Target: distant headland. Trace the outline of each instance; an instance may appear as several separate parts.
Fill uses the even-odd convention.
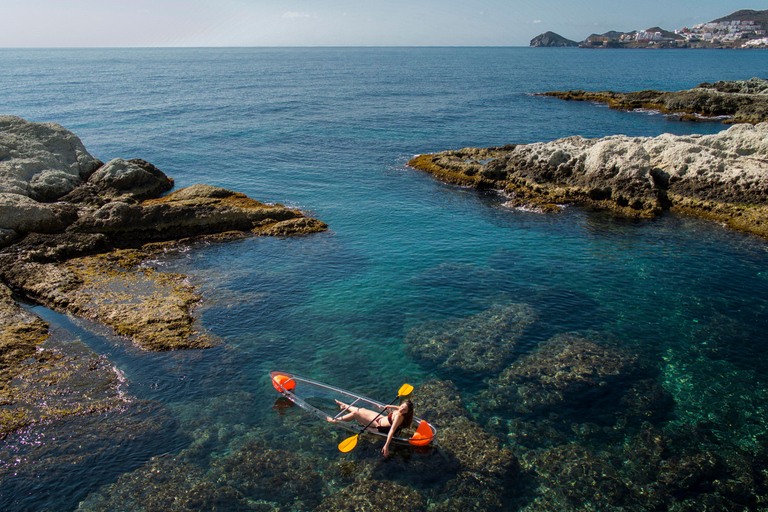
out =
[[[535,47],[621,48],[745,48],[768,48],[768,10],[757,11],[753,10],[739,10],[729,15],[710,22],[671,31],[656,27],[628,32],[610,31],[603,34],[593,34],[582,41],[574,41],[549,31],[537,36],[530,41],[530,46]]]

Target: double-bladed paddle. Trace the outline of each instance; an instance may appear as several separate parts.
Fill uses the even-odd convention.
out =
[[[357,444],[360,434],[369,428],[387,408],[385,406],[371,422],[362,429],[360,433],[346,439],[337,446],[340,451],[345,453],[351,451]],[[402,396],[407,396],[415,389],[408,383],[402,385],[398,392],[398,396],[387,405],[391,405]]]

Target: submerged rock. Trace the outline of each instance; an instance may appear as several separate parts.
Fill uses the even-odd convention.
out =
[[[434,362],[444,369],[454,369],[470,372],[491,372],[500,370],[512,357],[519,338],[525,330],[536,321],[536,315],[530,307],[524,304],[496,304],[490,308],[470,317],[451,321],[434,321],[414,328],[406,337],[405,342],[408,349],[415,356]]]
[[[638,369],[638,356],[596,340],[578,335],[562,334],[542,344],[529,354],[515,361],[495,379],[488,382],[488,389],[481,394],[479,408],[483,411],[504,411],[511,410],[524,414],[546,407],[561,406],[564,402],[573,401],[580,404],[600,399],[605,408],[604,397],[617,393],[617,387],[628,387],[628,382]]]
[[[571,203],[588,205],[635,217],[653,217],[668,208],[727,223],[734,228],[768,237],[768,122],[755,125],[738,125],[717,134],[680,136],[665,134],[658,137],[631,137],[619,135],[596,139],[586,139],[576,136],[550,142],[482,149],[471,148],[415,157],[408,165],[433,174],[442,180],[463,185],[501,190],[510,195],[509,206],[534,208],[544,211],[560,211],[559,205]]]

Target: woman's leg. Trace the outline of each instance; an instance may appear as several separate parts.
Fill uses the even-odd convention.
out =
[[[338,418],[338,420],[347,421],[355,420],[363,426],[370,424],[379,414],[368,409],[349,406],[337,400],[336,401],[342,409],[347,409],[348,413]]]

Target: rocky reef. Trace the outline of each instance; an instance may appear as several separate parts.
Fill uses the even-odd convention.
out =
[[[530,307],[524,304],[495,304],[490,308],[468,318],[446,322],[442,321],[429,322],[411,330],[405,340],[406,346],[412,355],[438,364],[440,368],[458,370],[471,373],[500,371],[513,357],[517,341],[526,328],[536,321],[536,315]]]
[[[696,215],[727,224],[733,228],[767,237],[768,230],[768,122],[755,125],[739,124],[717,134],[680,136],[666,134],[656,137],[631,137],[620,135],[591,140],[575,136],[548,142],[488,148],[470,148],[418,156],[409,161],[410,166],[430,173],[443,181],[483,189],[494,189],[509,195],[508,206],[529,208],[556,213],[565,204],[579,204],[609,210],[632,217],[654,217],[667,209]]]
[[[267,205],[241,194],[213,186],[195,185],[162,197],[174,186],[173,180],[147,161],[114,159],[105,164],[88,153],[77,135],[54,123],[33,123],[14,116],[0,116],[0,328],[2,335],[0,387],[2,435],[43,419],[106,409],[116,404],[110,395],[96,403],[70,403],[65,406],[53,398],[69,376],[80,373],[85,362],[87,376],[98,387],[114,387],[114,371],[98,375],[99,362],[94,354],[78,358],[68,356],[64,348],[47,349],[48,324],[18,304],[20,300],[103,323],[144,350],[163,350],[211,347],[215,342],[196,323],[193,311],[203,298],[181,275],[158,272],[149,262],[152,258],[200,240],[224,240],[251,235],[289,236],[326,230],[326,224],[281,205]],[[49,387],[32,385],[43,379]]]
[[[768,121],[768,80],[753,78],[749,80],[715,82],[714,84],[703,83],[689,90],[666,92],[647,90],[626,93],[609,91],[589,92],[581,90],[559,91],[552,91],[540,94],[570,101],[584,101],[607,104],[610,108],[620,110],[633,110],[640,109],[653,110],[665,113],[680,114],[680,120],[701,121],[710,119],[721,120],[726,123],[750,123],[754,124]]]
[[[246,433],[238,440],[228,439],[212,456],[197,457],[197,441],[174,456],[170,455],[153,458],[135,471],[121,475],[115,482],[92,494],[79,505],[79,511],[97,511],[128,507],[134,510],[215,510],[294,511],[377,510],[392,508],[416,512],[430,510],[449,511],[498,510],[517,502],[519,489],[530,482],[519,474],[519,464],[511,451],[473,420],[456,387],[448,381],[432,380],[417,387],[412,397],[420,413],[441,425],[441,448],[416,449],[410,446],[394,445],[390,457],[382,459],[379,445],[362,438],[354,451],[346,456],[339,455],[328,427],[315,428],[293,415],[284,416],[283,435],[272,439],[269,433]],[[205,432],[218,430],[212,425]]]

